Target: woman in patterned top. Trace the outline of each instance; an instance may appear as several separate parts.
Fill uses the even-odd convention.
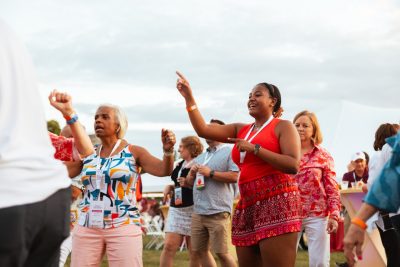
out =
[[[236,143],[232,151],[232,159],[240,168],[239,186],[240,198],[233,215],[232,226],[232,242],[235,246],[240,266],[295,266],[297,233],[301,228],[300,205],[300,196],[295,178],[289,175],[297,172],[300,159],[300,140],[295,128],[290,121],[282,120],[278,118],[282,112],[280,91],[276,86],[266,83],[257,84],[250,92],[247,105],[250,116],[254,119],[254,123],[236,123],[224,125],[206,123],[198,109],[189,83],[183,75],[178,72],[177,88],[185,100],[190,120],[197,134],[201,137],[222,142]]]
[[[74,233],[71,266],[81,267],[86,266],[99,266],[105,251],[110,266],[142,266],[142,234],[140,226],[140,215],[136,204],[135,189],[139,166],[147,173],[157,176],[166,176],[171,174],[173,168],[175,136],[170,130],[163,129],[161,133],[164,155],[162,160],[154,157],[144,148],[136,145],[132,145],[123,139],[128,125],[127,119],[123,112],[116,106],[110,105],[102,105],[96,110],[94,126],[95,132],[101,143],[92,154],[83,159],[82,180],[85,189],[83,199],[80,205],[79,223],[74,227]],[[77,117],[73,111],[70,95],[57,93],[62,95],[57,103],[51,103],[70,119]]]
[[[333,159],[327,150],[320,146],[322,142],[322,135],[317,118],[314,113],[307,111],[302,111],[296,115],[293,121],[300,137],[301,143],[301,152],[302,156],[300,164],[300,169],[296,176],[298,182],[301,195],[303,221],[302,222],[302,228],[304,229],[308,239],[309,265],[311,267],[329,266],[330,256],[330,241],[329,234],[337,230],[341,204],[340,203],[340,195],[337,183],[335,179],[334,163]]]

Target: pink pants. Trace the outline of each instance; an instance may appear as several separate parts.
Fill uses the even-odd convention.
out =
[[[96,229],[84,227],[76,225],[74,229],[73,234],[71,266],[74,267],[98,267],[106,251],[108,262],[110,267],[142,267],[142,251],[143,247],[142,242],[142,233],[140,227],[135,225],[127,225],[115,228],[107,229]]]

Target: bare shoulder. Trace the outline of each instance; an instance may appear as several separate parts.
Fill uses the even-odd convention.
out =
[[[282,133],[283,131],[294,130],[295,128],[292,122],[288,120],[280,120],[277,124],[275,129],[276,129],[277,134],[278,133]]]

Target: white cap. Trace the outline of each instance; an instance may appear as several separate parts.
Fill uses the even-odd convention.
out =
[[[366,160],[365,154],[362,152],[356,152],[352,157],[352,161],[355,161],[359,159]]]

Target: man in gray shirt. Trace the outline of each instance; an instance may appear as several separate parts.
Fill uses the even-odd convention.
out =
[[[222,266],[236,266],[234,258],[229,254],[228,247],[230,229],[231,215],[234,196],[234,188],[237,182],[239,169],[235,163],[231,160],[231,147],[213,140],[205,140],[209,146],[206,152],[200,155],[195,159],[195,163],[186,179],[180,179],[180,183],[184,186],[189,185],[193,186],[193,192],[194,210],[192,216],[191,245],[194,259],[200,261],[203,266],[217,266],[215,261],[210,252],[210,248],[219,258]],[[218,120],[211,120],[211,123],[225,124]]]

